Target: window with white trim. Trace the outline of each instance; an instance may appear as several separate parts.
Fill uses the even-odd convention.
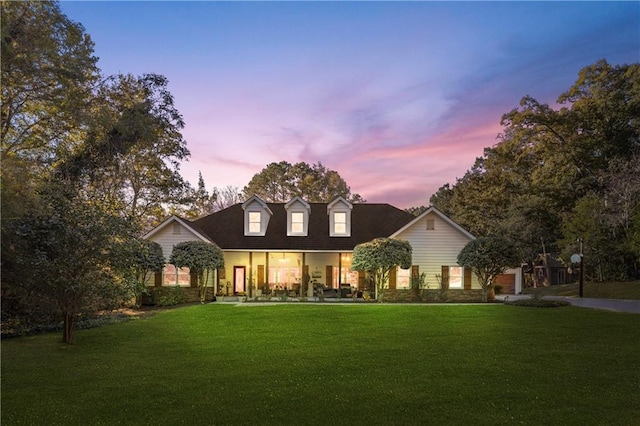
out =
[[[249,233],[260,233],[261,231],[261,212],[249,212],[248,217]]]
[[[334,212],[333,216],[334,220],[333,226],[334,224],[333,233],[335,234],[342,235],[346,234],[347,226],[347,216],[346,212]]]
[[[300,234],[304,232],[304,213],[300,212],[292,212],[291,215],[291,232],[295,234]]]

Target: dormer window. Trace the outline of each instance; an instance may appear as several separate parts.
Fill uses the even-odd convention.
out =
[[[346,234],[346,213],[344,212],[334,212],[333,215],[334,215],[333,226],[333,234],[339,234],[341,235]]]
[[[291,232],[294,233],[302,233],[304,230],[304,214],[300,212],[292,212],[291,215]]]
[[[249,212],[249,233],[256,234],[261,232],[261,212]]]
[[[265,236],[272,212],[269,208],[266,203],[256,196],[251,196],[242,206],[244,213],[244,236]]]
[[[300,198],[297,195],[296,197],[284,205],[287,215],[287,236],[308,236],[308,227],[310,211],[310,205]]]
[[[327,208],[329,217],[329,232],[331,237],[351,237],[351,213],[353,206],[352,204],[342,197],[339,197],[329,204]]]

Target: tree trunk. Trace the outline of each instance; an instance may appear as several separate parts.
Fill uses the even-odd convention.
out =
[[[207,272],[203,271],[198,277],[198,281],[197,286],[199,287],[199,291],[200,303],[205,303],[206,299],[206,293],[207,287],[206,289],[208,278],[208,270]]]
[[[63,343],[72,344],[74,339],[74,337],[75,315],[69,314],[68,313],[64,315],[63,334]]]

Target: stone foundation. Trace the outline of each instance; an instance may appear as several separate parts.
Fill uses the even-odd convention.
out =
[[[482,302],[482,291],[479,289],[468,290],[456,289],[443,290],[433,289],[423,289],[416,293],[412,290],[408,289],[386,289],[382,301],[385,302],[412,303],[436,303],[459,302]]]
[[[168,291],[172,287],[148,287],[150,294],[143,296],[143,305],[155,305],[158,292]],[[188,287],[180,287],[186,299],[185,302],[186,303],[200,302],[200,294],[198,288]],[[206,299],[204,300],[208,302],[213,301],[214,297],[213,288],[207,288]]]

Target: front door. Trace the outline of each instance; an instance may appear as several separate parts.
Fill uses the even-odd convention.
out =
[[[234,293],[245,292],[245,266],[234,266]]]

